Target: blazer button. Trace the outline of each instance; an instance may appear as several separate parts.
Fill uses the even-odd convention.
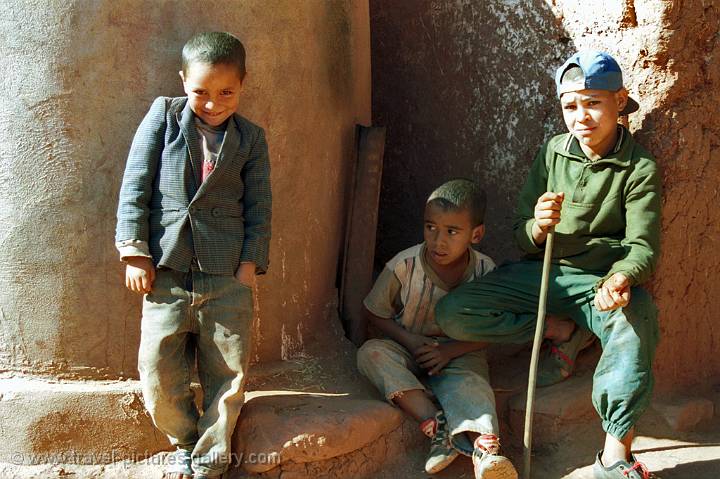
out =
[[[221,214],[221,209],[216,207],[211,210],[212,217],[219,217]]]
[[[190,206],[189,208],[189,212],[191,213],[195,213],[197,210],[198,209],[194,206]]]

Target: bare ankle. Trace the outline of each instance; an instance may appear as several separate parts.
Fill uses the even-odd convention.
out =
[[[601,462],[605,467],[609,467],[618,462],[623,461],[630,463],[632,460],[631,447],[634,431],[632,430],[622,439],[618,439],[610,434],[606,435],[603,453],[601,457]]]
[[[553,343],[558,344],[568,341],[576,328],[576,324],[572,320],[559,316],[547,315],[545,325],[545,332],[544,337],[551,340]]]

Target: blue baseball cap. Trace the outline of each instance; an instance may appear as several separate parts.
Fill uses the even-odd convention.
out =
[[[617,91],[623,87],[623,78],[621,68],[615,59],[606,52],[590,50],[585,50],[576,53],[566,60],[564,64],[556,71],[555,80],[558,97],[567,92],[589,89],[600,90]],[[626,115],[640,109],[638,104],[633,98],[628,98],[628,102],[619,115]],[[580,68],[575,74],[564,77],[568,70]]]

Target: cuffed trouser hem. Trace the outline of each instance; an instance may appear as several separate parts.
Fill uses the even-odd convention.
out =
[[[200,475],[205,476],[209,478],[221,478],[226,471],[229,469],[229,464],[223,468],[216,468],[212,469],[205,467],[199,467],[193,466],[193,471],[195,476]]]
[[[370,339],[359,348],[357,354],[357,365],[359,370],[383,395],[393,405],[393,400],[406,391],[417,390],[426,391],[425,387],[417,377],[421,372],[410,352],[400,344],[388,339]]]
[[[402,389],[392,392],[388,393],[385,398],[392,406],[397,406],[395,400],[402,397],[406,393],[412,391],[420,391],[425,393],[428,391],[424,388],[411,387],[409,388]]]
[[[425,378],[426,386],[416,376],[422,373],[409,350],[394,341],[386,339],[370,339],[358,350],[357,359],[358,369],[373,383],[389,402],[395,405],[392,400],[411,390],[432,391],[445,414],[453,446],[460,452],[468,456],[472,454],[472,445],[464,433],[469,432],[483,433],[498,430],[494,394],[489,382],[489,373],[484,351],[478,351],[467,353],[450,361],[440,374]],[[448,338],[438,338],[439,341],[448,341]]]
[[[634,424],[629,425],[627,424],[613,424],[608,421],[602,421],[602,427],[604,431],[619,440],[621,440],[626,437],[629,432],[634,428]]]
[[[464,424],[461,424],[450,433],[450,440],[453,447],[462,454],[471,458],[474,450],[474,445],[466,433],[475,433],[480,435],[487,434],[491,434],[499,437],[499,432],[496,427],[479,427],[476,423],[476,421],[464,421]],[[490,421],[494,423],[498,420],[494,416]]]

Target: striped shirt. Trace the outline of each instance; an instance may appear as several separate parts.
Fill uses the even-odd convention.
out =
[[[457,285],[448,285],[439,278],[429,265],[425,257],[425,244],[423,243],[402,251],[389,261],[376,281],[372,289],[363,302],[364,306],[373,314],[381,318],[394,319],[404,328],[410,332],[427,336],[440,336],[444,335],[435,322],[434,311],[438,301]],[[495,269],[495,264],[491,258],[470,248],[470,260],[459,284],[472,281]]]

